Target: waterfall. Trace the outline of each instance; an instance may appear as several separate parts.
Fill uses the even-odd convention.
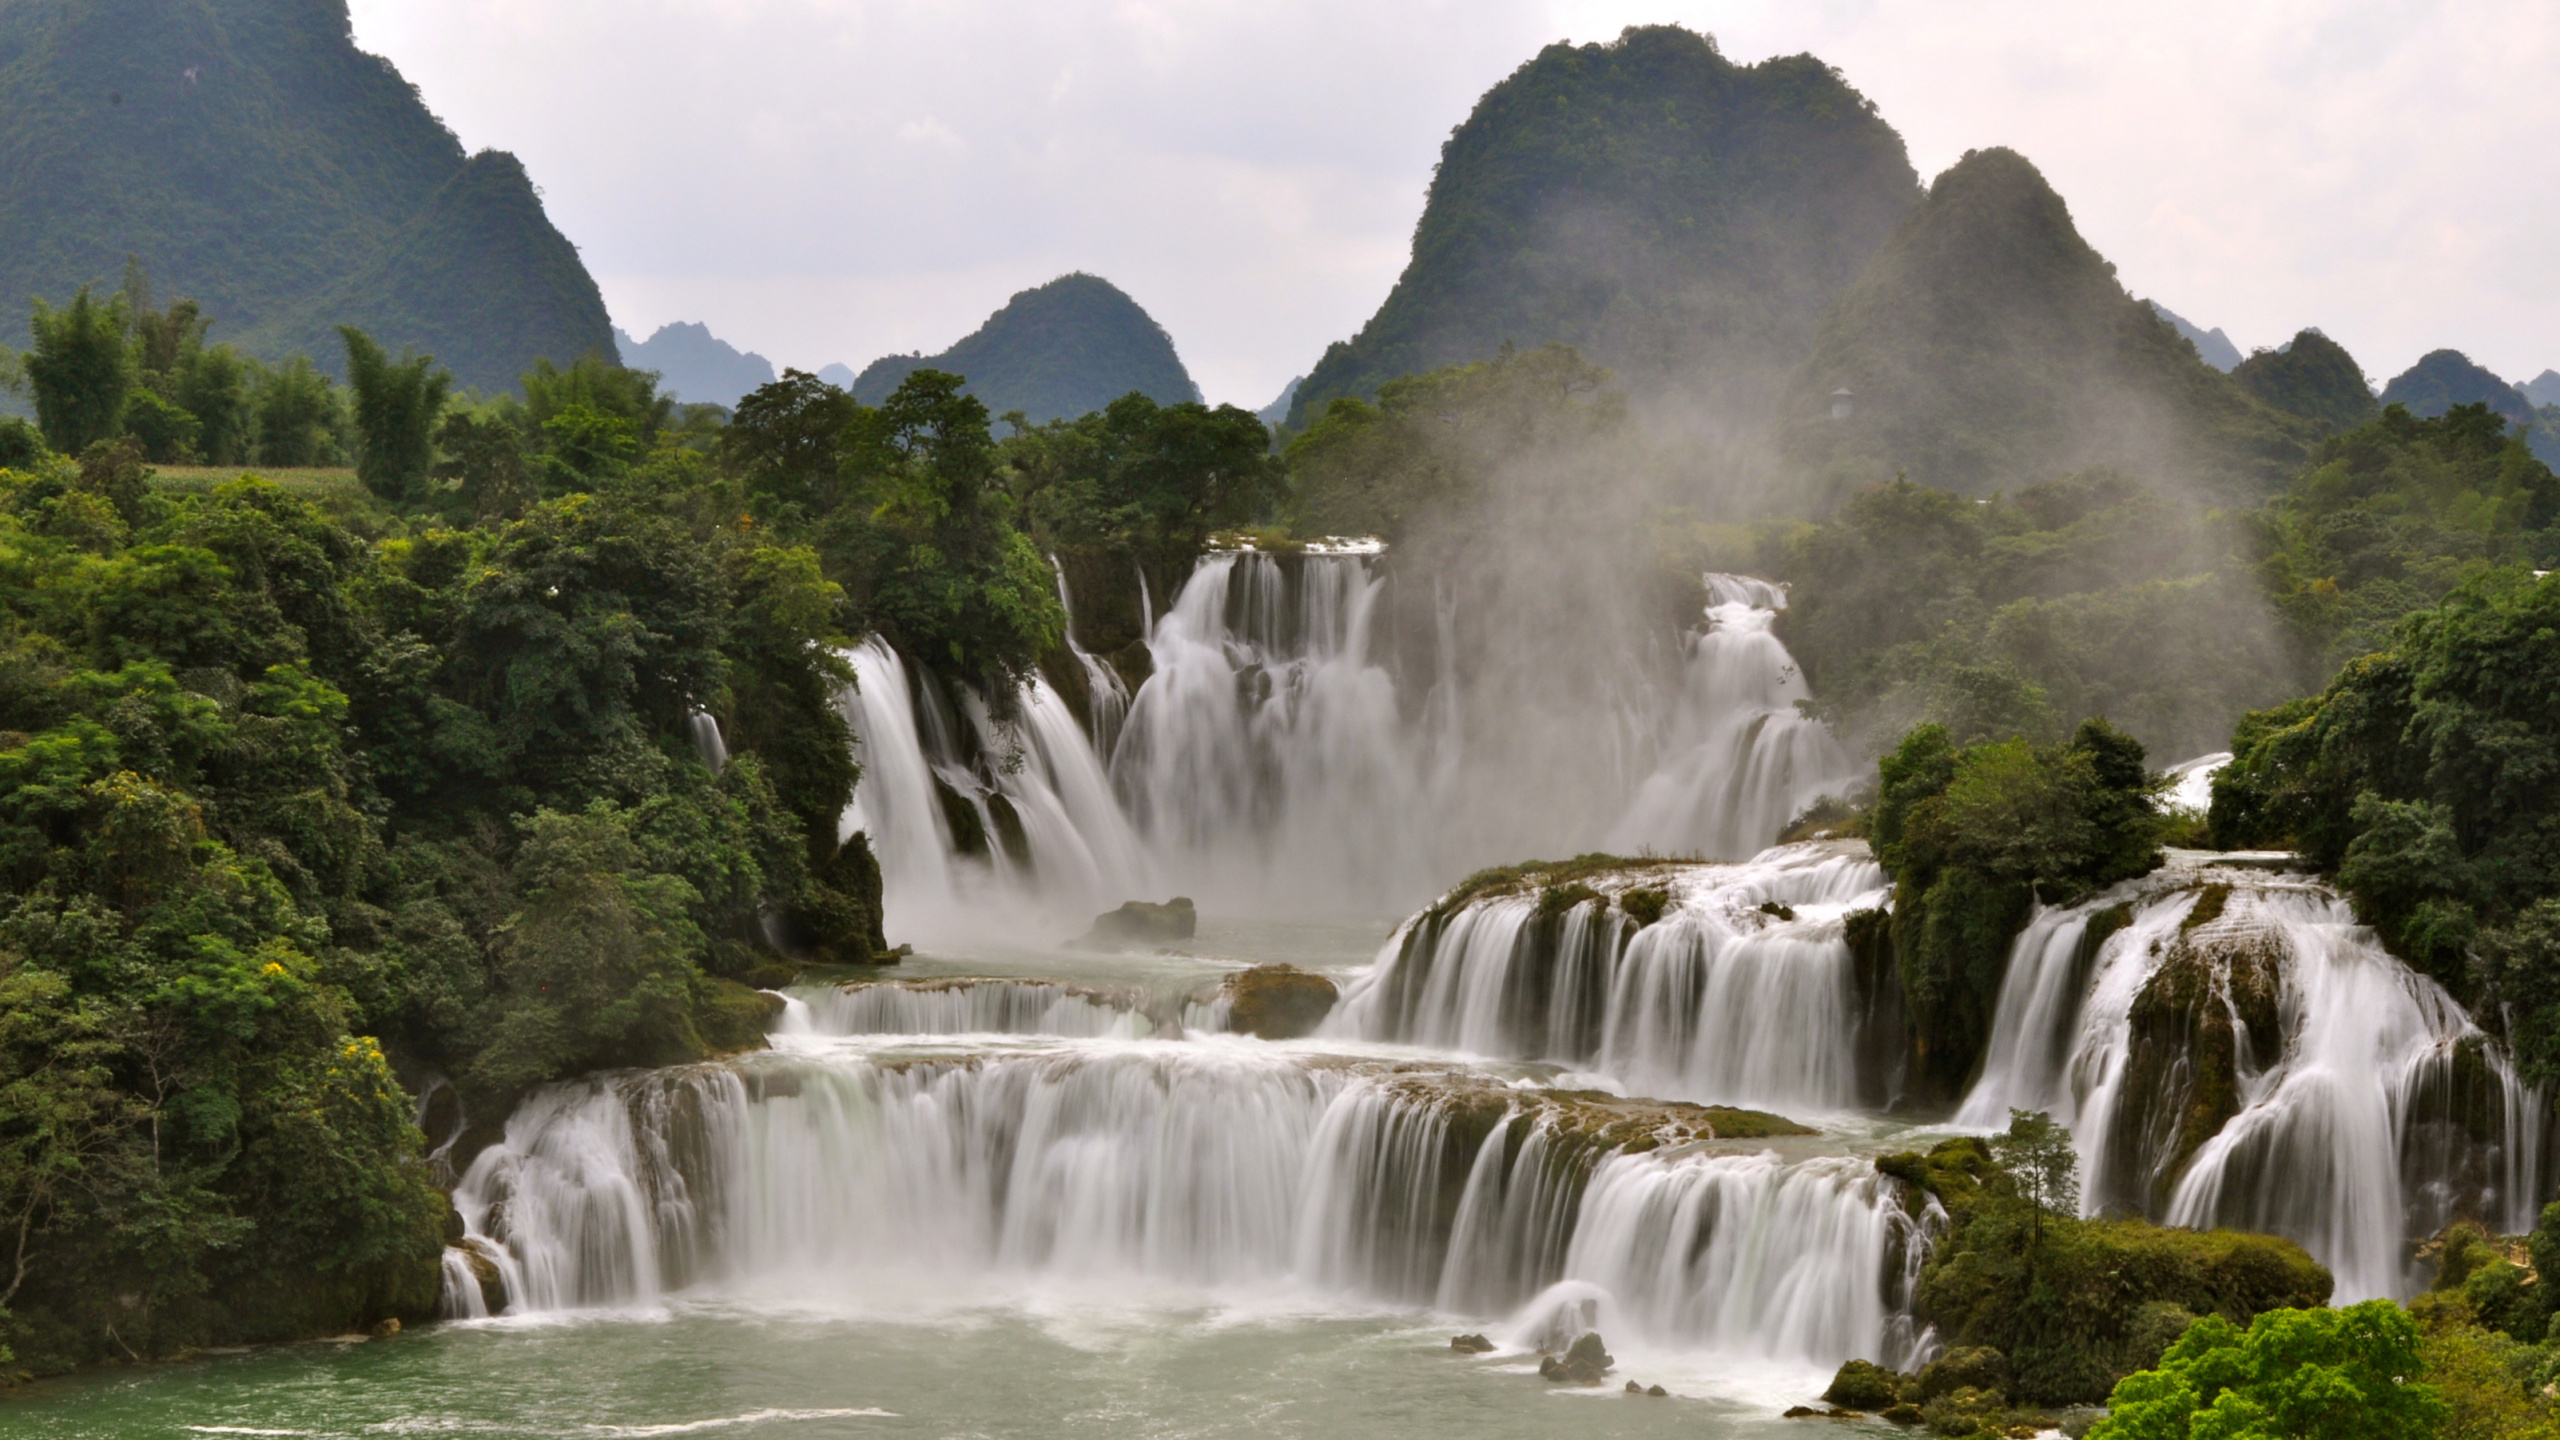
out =
[[[1428,634],[1404,647],[1430,660],[1410,682],[1388,663],[1387,578],[1375,549],[1352,546],[1280,556],[1250,551],[1207,554],[1162,614],[1144,596],[1151,675],[1131,697],[1112,667],[1067,641],[1091,701],[1083,722],[1045,680],[1030,681],[1002,724],[980,696],[932,676],[873,637],[851,653],[859,684],[843,701],[865,771],[844,828],[868,830],[883,868],[890,927],[902,936],[984,933],[993,911],[1030,912],[1049,930],[1143,895],[1185,893],[1226,912],[1372,914],[1402,909],[1466,866],[1504,858],[1483,852],[1502,835],[1546,835],[1563,844],[1740,858],[1756,852],[1817,795],[1846,788],[1847,764],[1823,728],[1796,710],[1806,688],[1770,626],[1785,598],[1776,586],[1746,577],[1707,574],[1705,627],[1685,638],[1680,695],[1659,720],[1641,676],[1562,700],[1618,761],[1621,791],[1603,783],[1594,816],[1619,815],[1615,828],[1559,816],[1537,787],[1510,783],[1490,757],[1467,763],[1468,714],[1456,662],[1466,609],[1435,580]]]
[[[1772,629],[1786,602],[1783,589],[1755,578],[1711,573],[1703,577],[1710,596],[1703,628],[1684,637],[1683,680],[1661,764],[1641,785],[1607,843],[1616,852],[1654,851],[1736,859],[1754,854],[1821,795],[1845,793],[1860,773],[1826,728],[1798,708],[1811,696],[1794,661]]]
[[[1023,916],[1049,928],[1084,919],[1150,887],[1150,863],[1117,805],[1098,759],[1067,705],[1045,681],[1035,679],[1020,692],[1015,718],[999,723],[981,698],[961,687],[954,705],[931,677],[913,672],[896,652],[874,636],[849,653],[858,683],[841,698],[864,771],[842,825],[842,833],[869,832],[882,867],[884,898],[896,925],[932,936],[986,932],[997,914]]]
[[[2226,867],[2180,865],[2068,909],[2039,911],[2012,951],[1984,1072],[1958,1114],[1965,1126],[2003,1125],[2009,1108],[2049,1110],[2074,1128],[2088,1209],[2132,1208],[2173,1224],[2269,1231],[2296,1239],[2337,1276],[2339,1301],[2409,1293],[2411,1245],[2465,1214],[2512,1233],[2531,1229],[2546,1175],[2548,1108],[2444,989],[2388,954],[2335,893],[2306,880]]]
[[[1294,577],[1271,555],[1247,552],[1208,555],[1148,636],[1153,672],[1133,700],[1111,763],[1112,781],[1177,889],[1216,900],[1287,901],[1354,913],[1387,909],[1428,888],[1435,872],[1427,822],[1438,799],[1420,782],[1428,767],[1421,742],[1403,721],[1395,679],[1370,653],[1385,582],[1365,555],[1311,554],[1296,559]]]
[[[1063,566],[1054,555],[1049,557],[1061,609],[1066,619],[1062,640],[1082,675],[1089,700],[1087,719],[1092,745],[1100,755],[1110,755],[1129,706],[1129,693],[1118,671],[1086,651],[1076,638],[1073,601]],[[1140,582],[1143,606],[1144,577],[1141,571]]]
[[[1581,881],[1606,893],[1548,913],[1547,890],[1498,893],[1422,914],[1391,938],[1375,965],[1352,981],[1325,1032],[1346,1037],[1414,1044],[1483,1057],[1549,1061],[1599,1073],[1631,1093],[1696,1101],[1829,1111],[1849,1110],[1862,1098],[1862,1010],[1842,917],[1883,903],[1886,878],[1859,846],[1811,844],[1775,848],[1742,865],[1634,864]],[[1628,892],[1658,890],[1665,902],[1659,919],[1639,927],[1624,908]]]
[[[1140,1038],[1155,1031],[1141,995],[1051,981],[987,979],[871,982],[832,988],[802,1003],[807,1013],[795,1033],[829,1036],[1002,1034],[1092,1038]]]
[[[1474,1103],[1430,1076],[1307,1063],[1261,1046],[1107,1043],[1063,1051],[899,1060],[815,1050],[558,1084],[529,1098],[455,1191],[471,1244],[496,1257],[513,1313],[658,1305],[682,1291],[911,1306],[918,1293],[967,1299],[1028,1285],[1173,1287],[1184,1294],[1283,1287],[1353,1304],[1435,1305],[1460,1316],[1499,1317],[1562,1279],[1600,1288],[1637,1337],[1833,1363],[1839,1355],[1894,1356],[1892,1246],[1909,1225],[1893,1187],[1862,1162],[1730,1153],[1586,1157],[1531,1114],[1505,1111],[1478,1135]]]

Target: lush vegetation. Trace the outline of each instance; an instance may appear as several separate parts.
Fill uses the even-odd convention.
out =
[[[0,8],[0,129],[11,137],[11,161],[0,181],[0,296],[67,295],[86,283],[111,283],[130,255],[199,301],[245,353],[278,362],[297,353],[336,358],[335,325],[354,322],[397,349],[430,349],[466,386],[505,387],[537,357],[611,353],[611,330],[599,292],[570,243],[551,225],[521,164],[501,152],[470,156],[390,65],[355,48],[344,0],[280,6],[194,5],[149,14],[97,6]]]
[[[2038,745],[2021,738],[1959,746],[1942,726],[1917,727],[1880,764],[1881,785],[1872,815],[1871,843],[1895,885],[1889,930],[1912,1041],[1915,1088],[1925,1096],[1951,1098],[1962,1090],[1986,1042],[2010,945],[2035,903],[2066,904],[2110,883],[2146,873],[2159,863],[2160,820],[2150,803],[2158,782],[2145,768],[2142,745],[2100,719],[2090,719],[2061,745]]]
[[[1133,299],[1103,278],[1074,272],[1014,296],[977,330],[937,356],[886,356],[865,367],[849,388],[855,397],[879,405],[914,371],[932,369],[967,376],[967,390],[999,417],[1039,424],[1089,415],[1126,394],[1138,393],[1166,407],[1198,402],[1200,395],[1165,331]]]
[[[1632,28],[1611,44],[1552,45],[1488,92],[1444,147],[1404,275],[1355,339],[1332,346],[1296,392],[1290,425],[1321,419],[1336,398],[1376,396],[1387,381],[1490,358],[1505,345],[1572,344],[1640,390],[1676,389],[1685,401],[1750,413],[1766,407],[1824,310],[1918,196],[1903,142],[1833,70],[1801,54],[1743,67],[1724,59],[1710,39],[1675,26]]]
[[[2399,618],[2502,565],[2560,563],[2560,483],[2495,416],[2475,405],[2423,420],[2395,407],[2316,446],[2303,472],[2262,506],[2214,512],[2103,469],[2048,481],[1980,502],[1904,480],[1865,489],[1818,525],[1773,526],[1711,558],[1784,576],[1795,586],[1782,630],[1828,715],[1852,742],[1875,746],[1919,722],[1945,723],[1959,741],[2015,735],[2052,739],[2069,716],[2104,712],[2165,756],[2221,749],[2236,717],[2322,685],[2346,661],[2384,646]]]
[[[2244,359],[2230,373],[2238,387],[2270,407],[2314,422],[2323,433],[2336,433],[2371,419],[2379,405],[2367,387],[2360,367],[2344,348],[2316,330],[2305,329],[2280,349],[2261,350]]]
[[[2560,581],[2509,569],[2468,582],[2440,605],[2402,620],[2390,648],[2350,664],[2322,694],[2247,716],[2234,740],[2235,761],[2216,778],[2211,825],[2219,843],[2292,845],[2332,873],[2393,949],[2465,995],[2486,1024],[2504,1024],[2522,1069],[2537,1082],[2560,1078]]]
[[[797,371],[743,398],[734,419],[658,395],[655,378],[596,358],[537,365],[495,400],[456,391],[441,364],[346,329],[347,387],[302,364],[271,371],[204,340],[199,308],[128,289],[43,311],[23,370],[43,423],[10,430],[0,490],[0,1340],[33,1369],[431,1314],[448,1214],[412,1119],[412,1093],[451,1081],[437,1136],[476,1149],[527,1087],[600,1067],[665,1064],[761,1043],[775,985],[804,965],[880,959],[879,875],[864,838],[836,834],[857,773],[837,700],[851,636],[884,634],[916,662],[1003,703],[1058,644],[1063,617],[1045,547],[1078,546],[1115,566],[1187,567],[1215,527],[1267,519],[1279,482],[1265,429],[1244,412],[1128,396],[1081,420],[1026,428],[1004,443],[957,375],[918,370],[875,408]],[[155,481],[153,451],[181,458],[353,459],[357,484],[287,489],[253,475],[187,488]],[[697,743],[703,715],[723,729],[725,756]]]
[[[2011,150],[1972,151],[1941,176],[1832,309],[1787,388],[1781,419],[1783,445],[1801,483],[1828,499],[1903,474],[1921,483],[1978,496],[2102,465],[2174,484],[2181,492],[2228,498],[2265,494],[2297,467],[2311,425],[2261,404],[2236,382],[2206,365],[2168,322],[2124,291],[2109,265],[2079,235],[2064,203],[2029,162]],[[1848,415],[1834,418],[1835,391],[1850,390]]]

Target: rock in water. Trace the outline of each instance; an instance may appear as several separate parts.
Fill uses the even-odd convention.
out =
[[[1326,1017],[1338,999],[1338,988],[1330,979],[1283,964],[1267,964],[1229,976],[1222,986],[1230,1003],[1229,1028],[1233,1033],[1250,1034],[1269,1040],[1291,1039],[1311,1034]]]
[[[1468,1334],[1454,1337],[1451,1342],[1451,1349],[1456,1352],[1472,1354],[1489,1353],[1496,1349],[1494,1342],[1482,1334]]]
[[[1094,950],[1117,950],[1191,939],[1196,932],[1197,918],[1194,902],[1186,897],[1176,897],[1160,905],[1139,901],[1127,902],[1116,910],[1098,916],[1090,932],[1069,943],[1075,948]]]
[[[1558,1384],[1597,1385],[1613,1365],[1614,1359],[1606,1353],[1601,1337],[1595,1332],[1587,1332],[1576,1340],[1562,1358],[1550,1356],[1541,1361],[1540,1372],[1543,1377]]]
[[[1898,1399],[1899,1377],[1892,1371],[1868,1361],[1853,1359],[1843,1364],[1821,1398],[1829,1404],[1862,1411],[1880,1411],[1894,1404]]]

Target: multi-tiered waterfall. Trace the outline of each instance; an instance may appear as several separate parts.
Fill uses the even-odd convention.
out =
[[[1633,726],[1645,764],[1577,819],[1538,778],[1471,764],[1469,709],[1453,669],[1457,608],[1439,604],[1420,644],[1389,647],[1383,629],[1390,580],[1370,553],[1313,553],[1283,558],[1251,551],[1208,555],[1147,634],[1148,678],[1126,699],[1110,667],[1076,651],[1094,706],[1081,722],[1045,681],[1025,687],[1014,722],[996,723],[981,699],[916,668],[875,640],[853,654],[859,685],[845,698],[865,773],[845,828],[868,830],[884,865],[890,925],[903,938],[983,929],[991,913],[1054,927],[1141,893],[1187,893],[1231,912],[1377,914],[1416,904],[1452,874],[1503,859],[1518,835],[1566,851],[1596,847],[1737,859],[1756,853],[1816,797],[1848,788],[1854,771],[1822,726],[1798,712],[1806,688],[1771,625],[1785,601],[1780,588],[1739,576],[1707,575],[1701,623],[1684,638],[1671,698],[1645,715],[1602,695],[1557,700],[1615,736]]]

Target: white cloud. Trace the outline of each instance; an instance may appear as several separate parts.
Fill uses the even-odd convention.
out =
[[[1595,0],[718,0],[354,0],[358,42],[393,59],[468,143],[521,154],[627,330],[697,318],[734,343],[804,367],[948,345],[1016,290],[1075,268],[1111,277],[1164,322],[1211,398],[1259,405],[1367,318],[1399,272],[1439,144],[1482,91],[1553,39],[1605,39],[1627,23],[1675,20],[1712,32],[1738,60],[1809,50],[1841,68],[1907,137],[1924,178],[1974,146],[2010,144],[2042,166],[2130,286],[2250,346],[2318,323],[2382,376],[2445,344],[2519,379],[2560,360],[2560,17],[2545,0],[2229,4],[2176,0],[2112,8],[2005,0],[1737,0],[1689,4]]]

